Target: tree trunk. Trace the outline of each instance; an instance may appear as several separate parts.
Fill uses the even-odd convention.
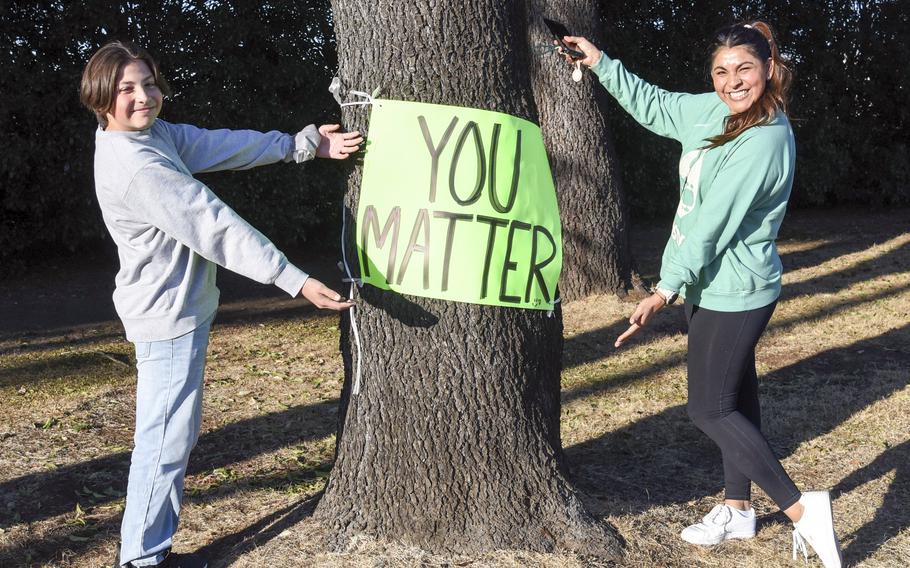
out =
[[[555,182],[563,227],[564,266],[560,284],[560,292],[564,300],[579,299],[591,294],[609,292],[623,295],[632,286],[632,260],[626,228],[628,215],[611,136],[605,117],[605,93],[592,73],[586,72],[580,84],[571,79],[572,68],[552,51],[552,36],[543,23],[543,16],[562,23],[574,34],[587,37],[596,45],[602,45],[599,35],[600,12],[598,3],[590,0],[532,0],[529,36],[532,57],[530,66],[534,96]]]
[[[316,513],[341,545],[357,533],[386,538],[436,552],[476,553],[495,549],[560,550],[616,558],[622,546],[613,528],[590,517],[560,470],[562,455],[559,432],[562,313],[484,306],[401,295],[366,285],[360,290],[356,316],[362,342],[362,387],[358,396],[350,394],[356,352],[347,315],[343,317],[341,347],[346,366],[335,465]],[[346,88],[369,91],[380,85],[385,98],[465,106],[500,111],[535,121],[536,115],[528,72],[526,3],[491,0],[466,0],[455,3],[333,1],[340,67],[339,75]],[[353,168],[345,201],[349,221],[359,194],[361,168]],[[346,128],[366,127],[367,109],[346,107],[344,117]],[[352,221],[345,239],[349,259],[354,259]]]

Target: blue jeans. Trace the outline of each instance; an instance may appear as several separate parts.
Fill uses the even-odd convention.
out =
[[[138,374],[136,405],[136,424],[124,515],[121,526],[120,565],[131,562],[136,566],[153,566],[163,561],[172,543],[171,538],[177,528],[188,458],[199,436],[200,427],[204,366],[212,317],[191,332],[170,340],[135,343]]]

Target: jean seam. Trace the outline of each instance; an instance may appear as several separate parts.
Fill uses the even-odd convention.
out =
[[[160,462],[166,436],[169,417],[169,407],[171,396],[171,389],[173,385],[174,369],[174,344],[175,340],[171,338],[168,342],[170,349],[169,360],[170,362],[165,401],[162,431],[157,453],[156,461],[153,468],[153,476],[148,493],[142,519],[142,526],[140,536],[140,547],[142,551],[146,550],[145,543],[145,535],[148,524],[148,515],[151,503],[153,493],[158,477]]]

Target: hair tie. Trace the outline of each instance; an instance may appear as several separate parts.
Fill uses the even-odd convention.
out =
[[[742,26],[748,29],[753,29],[753,26],[750,24],[745,24]]]

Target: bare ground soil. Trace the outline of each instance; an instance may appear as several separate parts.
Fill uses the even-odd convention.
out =
[[[858,214],[848,211],[799,212],[789,215],[779,246],[787,270],[781,302],[758,351],[765,433],[800,488],[829,488],[848,566],[906,567],[910,561],[910,210]],[[310,516],[332,465],[337,402],[343,375],[338,349],[338,320],[264,288],[222,276],[223,303],[209,349],[202,437],[191,459],[184,510],[174,549],[207,551],[216,566],[422,567],[426,566],[551,567],[602,566],[597,559],[502,550],[476,557],[448,557],[365,538],[338,552],[324,549],[321,528]],[[116,542],[131,447],[134,395],[134,356],[109,303],[113,270],[106,258],[48,263],[20,278],[0,284],[0,566],[110,566]],[[679,308],[662,311],[652,327],[622,351],[611,346],[634,305],[611,297],[593,297],[565,306],[566,343],[563,378],[563,443],[573,480],[597,515],[616,525],[628,543],[623,567],[792,566],[788,523],[759,489],[754,496],[760,524],[757,538],[703,549],[679,541],[678,531],[707,512],[723,493],[718,451],[685,417],[685,323]],[[658,227],[634,231],[641,272],[654,276],[666,229]],[[333,281],[331,262],[320,260],[316,272],[325,281]]]

